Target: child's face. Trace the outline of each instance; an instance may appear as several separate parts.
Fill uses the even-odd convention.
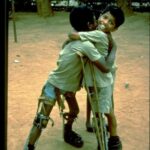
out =
[[[98,22],[98,29],[102,30],[102,31],[107,33],[108,32],[112,32],[116,30],[115,26],[116,26],[115,22],[115,18],[109,13],[111,12],[107,12],[103,14],[99,17]]]

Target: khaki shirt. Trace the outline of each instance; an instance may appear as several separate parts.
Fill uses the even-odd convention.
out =
[[[60,89],[67,91],[71,91],[74,92],[80,89],[81,85],[82,77],[82,66],[80,58],[77,54],[76,52],[79,51],[89,59],[92,61],[94,61],[98,60],[102,57],[99,53],[95,47],[91,42],[87,41],[81,42],[83,41],[73,41],[68,44],[61,50],[57,63],[57,68],[50,73],[49,75],[48,82],[49,82]]]
[[[80,38],[83,41],[89,40],[90,42],[94,43],[94,44],[97,49],[99,53],[100,54],[104,57],[106,57],[108,54],[108,47],[109,43],[108,41],[107,34],[104,33],[104,32],[97,30],[93,30],[95,31],[83,32],[79,32]],[[98,68],[94,66],[94,71],[91,71],[95,74],[95,78],[97,87],[105,87],[112,84],[113,82],[113,77],[111,73],[112,72],[106,73],[102,73]],[[87,81],[86,81],[88,85],[89,86],[93,86],[93,80],[91,72],[90,61],[88,61],[85,68],[87,75]]]

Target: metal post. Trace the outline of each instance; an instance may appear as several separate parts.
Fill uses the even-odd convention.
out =
[[[12,0],[12,17],[13,23],[14,37],[14,41],[17,42],[17,38],[16,29],[16,25],[15,18],[16,20],[15,15],[15,11],[14,0]]]

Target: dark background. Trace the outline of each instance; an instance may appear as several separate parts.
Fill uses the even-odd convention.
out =
[[[14,0],[15,6],[15,10],[18,11],[29,11],[33,12],[37,11],[36,4],[36,0]],[[150,9],[150,4],[149,0],[131,0],[132,5],[131,6],[134,11],[144,12],[148,12]],[[96,8],[100,8],[100,9],[109,4],[114,4],[117,2],[114,0],[79,0],[79,3],[81,3],[81,2]],[[64,1],[62,0],[51,0],[51,4],[53,4],[52,7],[52,9],[58,11],[63,9],[64,10],[72,10],[70,9],[65,9],[65,6],[61,6],[63,7],[56,5],[60,2],[58,1]],[[9,2],[9,10],[11,10],[11,1],[13,0],[8,0]],[[66,7],[68,7],[67,5]]]
[[[8,55],[7,57],[8,51],[8,14],[7,1],[3,0],[1,0],[0,3],[1,8],[0,11],[0,45],[0,62],[1,66],[0,81],[0,101],[1,119],[1,135],[0,133],[1,148],[2,150],[6,150],[7,148],[7,114],[7,67],[7,61]]]

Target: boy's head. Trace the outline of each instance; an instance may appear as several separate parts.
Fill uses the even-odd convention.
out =
[[[92,30],[96,28],[96,22],[95,17],[92,11],[89,7],[85,6],[80,6],[73,8],[73,9],[70,13],[70,22],[72,26],[75,30],[79,32],[80,31],[87,31]]]
[[[111,32],[116,30],[119,26],[123,24],[125,20],[124,13],[121,9],[122,8],[120,8],[116,6],[110,6],[106,7],[102,13],[103,14],[99,17],[98,22],[99,26],[101,29],[102,30],[105,32]]]

